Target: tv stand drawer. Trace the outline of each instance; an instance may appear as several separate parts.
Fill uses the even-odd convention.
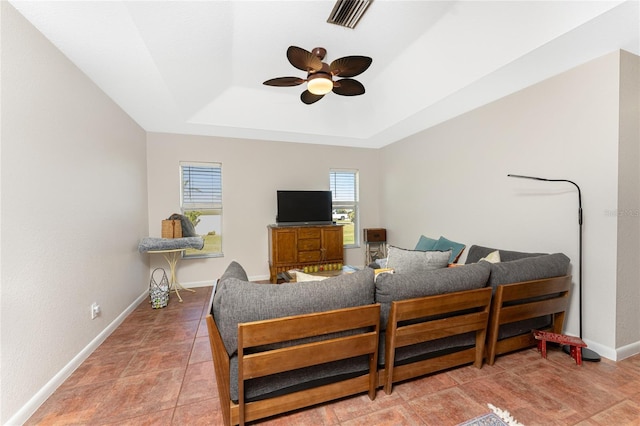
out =
[[[298,261],[302,263],[313,262],[319,262],[321,259],[321,252],[319,251],[302,251],[298,253]]]
[[[302,227],[297,229],[298,240],[299,239],[317,239],[319,240],[321,236],[321,229],[316,227],[317,228],[304,228]]]
[[[299,239],[298,242],[298,250],[301,251],[316,250],[320,250],[321,246],[321,242],[319,238],[315,239]]]

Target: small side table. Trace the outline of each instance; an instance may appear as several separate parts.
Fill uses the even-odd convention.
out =
[[[546,343],[547,341],[570,346],[570,355],[575,361],[577,365],[582,365],[582,352],[581,348],[587,346],[582,339],[577,337],[564,335],[555,333],[536,330],[531,331],[537,341],[538,339],[538,349],[542,354],[543,359],[547,357],[546,348]]]
[[[182,248],[182,249],[154,250],[150,250],[146,252],[153,254],[163,254],[164,258],[168,262],[170,269],[170,291],[175,291],[176,294],[179,300],[179,303],[183,301],[179,293],[179,290],[194,292],[196,291],[192,289],[185,288],[177,281],[176,274],[176,267],[181,255],[186,249]]]
[[[384,258],[387,256],[386,251],[386,228],[372,228],[370,229],[363,229],[365,245],[365,265],[368,265],[376,260]]]

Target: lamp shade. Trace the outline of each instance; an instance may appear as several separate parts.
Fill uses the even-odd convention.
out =
[[[324,95],[330,92],[333,88],[333,82],[329,76],[323,73],[320,73],[309,76],[308,81],[307,88],[309,92],[315,95]]]

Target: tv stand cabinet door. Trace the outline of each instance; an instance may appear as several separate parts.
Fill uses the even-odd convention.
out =
[[[271,263],[274,265],[294,264],[298,262],[297,249],[297,234],[295,228],[271,228]]]
[[[341,263],[343,263],[344,252],[343,239],[343,226],[330,226],[322,229],[322,249],[324,257],[322,261]]]

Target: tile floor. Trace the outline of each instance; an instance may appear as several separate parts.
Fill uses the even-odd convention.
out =
[[[380,391],[373,402],[365,394],[255,423],[263,425],[454,425],[488,412],[487,402],[509,412],[524,425],[640,425],[640,354],[617,363],[606,360],[577,367],[571,358],[558,349],[550,349],[548,360],[543,360],[534,348],[498,358],[494,366],[485,366],[481,369],[469,366],[398,384],[390,396]],[[145,300],[123,323],[63,384],[37,411],[26,424],[31,425],[217,425],[222,423],[205,320],[211,288],[198,288],[196,293],[183,292],[184,303],[179,303],[173,294],[167,308],[153,310]]]

